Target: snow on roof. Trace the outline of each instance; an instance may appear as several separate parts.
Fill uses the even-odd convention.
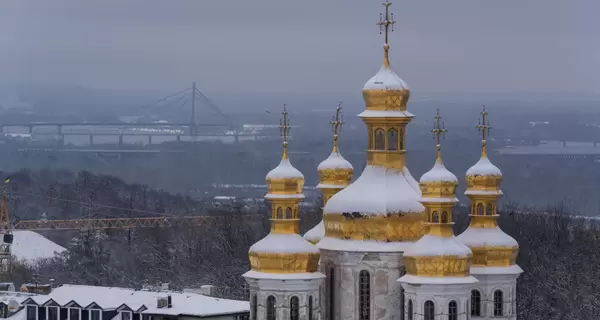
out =
[[[307,231],[303,237],[307,241],[315,243],[321,240],[325,235],[325,229],[323,220],[321,220],[317,225],[308,231]]]
[[[16,259],[28,263],[35,263],[36,260],[54,257],[57,253],[61,253],[67,250],[63,247],[49,240],[36,232],[24,230],[13,230],[14,240],[11,248],[12,252]]]
[[[441,159],[437,159],[432,169],[423,175],[420,180],[421,183],[438,182],[453,182],[458,183],[458,179],[453,173],[446,169]]]
[[[404,252],[404,256],[422,257],[427,256],[456,256],[465,258],[472,253],[469,247],[459,241],[455,236],[449,237],[443,237],[427,234],[412,245]]]
[[[407,111],[393,110],[366,110],[357,115],[362,118],[407,118],[405,117],[411,118],[415,116],[411,113]]]
[[[315,187],[318,189],[342,189],[346,187],[346,185],[336,184],[328,184],[320,183]]]
[[[467,176],[479,175],[482,176],[503,176],[499,168],[492,164],[487,156],[482,156],[477,163],[467,170]]]
[[[473,275],[501,275],[518,274],[523,273],[522,268],[517,265],[510,265],[512,266],[504,267],[471,267],[470,272]]]
[[[229,300],[206,296],[195,293],[141,291],[125,288],[76,285],[64,285],[55,289],[49,295],[37,295],[32,297],[35,302],[42,305],[51,299],[62,306],[72,301],[83,307],[95,303],[105,310],[113,310],[123,305],[127,306],[133,310],[137,310],[144,306],[148,309],[142,313],[178,315],[209,316],[249,312],[249,303],[245,301]],[[157,298],[171,295],[172,301],[172,308],[157,308]]]
[[[491,228],[478,228],[468,227],[463,233],[457,236],[457,239],[469,247],[511,247],[518,246],[518,242],[513,238],[502,231],[499,227]]]
[[[333,196],[327,203],[324,209],[324,214],[341,214],[347,212],[359,212],[366,215],[385,215],[392,212],[412,213],[417,214],[424,211],[423,205],[419,202],[421,193],[417,193],[404,171],[386,168],[382,166],[367,165],[364,170],[361,176],[353,183]]]
[[[304,194],[300,193],[301,194],[275,194],[269,193],[265,195],[266,200],[267,199],[303,199],[305,198]]]
[[[417,276],[406,274],[396,281],[403,283],[416,284],[471,284],[476,283],[479,281],[472,276],[462,277],[431,277]]]
[[[399,90],[404,89],[408,90],[409,88],[405,81],[404,81],[393,71],[388,66],[382,65],[380,69],[372,78],[368,80],[364,86],[363,90]]]
[[[317,169],[320,171],[322,170],[333,169],[353,169],[352,165],[337,151],[332,151],[328,158],[323,161],[319,164]]]
[[[0,291],[0,303],[4,303],[6,306],[13,299],[19,303],[20,304],[35,295],[34,294],[12,291]]]
[[[317,245],[318,248],[322,250],[357,252],[404,252],[415,242],[384,242],[372,240],[345,240],[328,237],[324,237]]]
[[[293,178],[304,179],[303,174],[292,165],[288,157],[286,157],[281,159],[281,161],[278,166],[273,169],[267,174],[266,179],[274,179]]]
[[[465,195],[503,195],[503,192],[500,190],[472,190],[468,189],[465,191]]]
[[[27,317],[27,313],[25,308],[23,308],[17,312],[9,317],[6,318],[6,320],[25,320]]]
[[[254,279],[279,280],[305,280],[318,279],[325,278],[325,275],[319,272],[309,273],[289,273],[285,274],[275,273],[267,273],[255,271],[252,270],[245,273],[242,277]]]
[[[303,238],[298,234],[268,234],[267,236],[250,247],[249,252],[266,253],[319,253],[318,248]]]
[[[403,171],[406,178],[408,182],[415,191],[416,192],[420,195],[422,194],[422,193],[420,189],[419,184],[414,178],[411,174],[407,166],[405,166]]]

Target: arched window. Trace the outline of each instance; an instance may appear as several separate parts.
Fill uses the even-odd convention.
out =
[[[280,207],[277,208],[277,213],[276,218],[279,219],[283,219],[283,209]]]
[[[290,300],[290,320],[298,320],[299,318],[299,299],[297,296],[293,296]]]
[[[450,301],[449,305],[448,306],[448,320],[457,320],[458,318],[457,302],[455,301]]]
[[[449,222],[448,219],[448,214],[445,210],[442,214],[441,222],[443,223],[447,223]]]
[[[424,307],[424,320],[434,320],[435,314],[435,309],[433,301],[429,300],[425,302]]]
[[[368,271],[362,270],[359,274],[359,320],[370,320],[370,275]]]
[[[481,293],[477,290],[472,290],[471,295],[471,315],[474,316],[481,316]]]
[[[374,129],[370,128],[368,130],[368,150],[373,149],[374,145],[373,138],[373,130]]]
[[[276,301],[274,296],[268,296],[267,300],[266,313],[267,313],[266,318],[268,320],[276,320],[276,305],[275,307]]]
[[[327,319],[332,320],[336,319],[335,318],[335,271],[334,267],[330,267],[329,270],[327,278],[328,280],[327,290],[328,296],[328,302],[327,315],[328,315]]]
[[[251,308],[251,319],[253,320],[257,320],[257,303],[258,305],[257,299],[257,295],[255,292],[252,297]]]
[[[409,300],[408,305],[408,320],[413,320],[413,305],[412,300]]]
[[[439,213],[440,212],[434,211],[432,215],[432,222],[435,223],[439,223]]]
[[[479,203],[478,205],[477,203],[477,215],[484,215],[484,208],[483,204]]]
[[[487,206],[487,210],[486,214],[489,215],[494,215],[493,207],[492,204],[488,204]]]
[[[494,293],[494,316],[502,316],[503,314],[503,292],[500,290],[496,290]]]
[[[398,132],[396,129],[392,128],[388,130],[388,135],[387,139],[388,143],[388,150],[390,151],[394,151],[398,150]]]
[[[383,129],[379,128],[375,130],[375,150],[385,150],[385,132]]]
[[[308,320],[313,320],[313,296],[309,296],[308,305]]]
[[[286,219],[292,219],[292,209],[289,207],[287,207],[286,212]]]

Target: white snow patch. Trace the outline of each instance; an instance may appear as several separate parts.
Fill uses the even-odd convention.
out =
[[[269,172],[266,177],[268,179],[274,179],[293,178],[304,179],[303,174],[292,165],[288,158],[282,158],[282,159],[278,166]]]
[[[454,203],[458,202],[458,198],[449,199],[447,198],[438,198],[426,197],[422,197],[421,200],[421,202],[435,203]]]
[[[467,189],[465,192],[465,195],[503,195],[503,192],[500,190],[471,190]]]
[[[49,240],[36,232],[25,230],[13,230],[14,239],[11,250],[16,259],[28,263],[34,263],[40,259],[53,258],[58,254],[66,251],[67,249]]]
[[[458,240],[470,247],[485,247],[483,246],[492,247],[511,247],[518,246],[518,242],[513,238],[502,231],[499,227],[491,228],[478,228],[468,227],[463,233],[457,236]]]
[[[21,310],[7,318],[5,319],[8,320],[26,320],[27,316],[26,308],[22,308]]]
[[[440,285],[449,284],[447,285],[454,284],[469,284],[476,283],[479,281],[472,276],[460,277],[429,277],[417,276],[406,274],[397,280],[398,282],[412,284],[442,284]]]
[[[298,234],[268,234],[267,236],[250,247],[249,252],[266,253],[319,253],[318,248],[303,238]]]
[[[321,240],[325,235],[325,229],[323,220],[321,220],[317,225],[305,233],[305,234],[303,238],[308,241],[313,242],[317,242]]]
[[[203,317],[223,315],[238,313],[245,313],[249,311],[249,302],[216,298],[193,293],[141,291],[125,288],[73,285],[64,285],[55,289],[48,295],[38,295],[31,298],[40,305],[52,299],[62,306],[72,301],[84,307],[95,303],[105,310],[114,310],[124,304],[135,311],[144,306],[148,308],[142,314],[154,314],[183,315]],[[157,308],[157,298],[172,295],[172,308]]]
[[[324,237],[317,245],[318,248],[324,250],[354,252],[404,252],[415,242],[385,242],[370,240],[345,240],[328,237]]]
[[[499,168],[492,164],[487,156],[482,156],[477,163],[467,170],[467,176],[503,176]]]
[[[327,184],[326,184],[320,183],[315,187],[318,189],[342,189],[346,187],[346,185]]]
[[[254,279],[279,280],[302,280],[321,279],[326,277],[325,275],[319,272],[309,273],[294,273],[284,274],[272,273],[268,273],[253,271],[247,271],[242,277]]]
[[[344,158],[343,157],[339,152],[333,151],[329,156],[328,158],[323,161],[319,164],[317,169],[320,171],[330,169],[353,169],[352,165]]]
[[[413,114],[407,111],[393,110],[366,110],[357,115],[362,118],[399,118],[397,117],[404,118],[413,118],[414,116]]]
[[[424,211],[423,205],[419,202],[420,198],[420,194],[415,191],[404,171],[377,166],[367,165],[362,174],[356,181],[336,194],[329,200],[324,208],[324,214],[341,214],[347,212],[359,212],[366,215],[385,215],[392,212],[399,212],[407,214],[418,214]]]
[[[417,194],[421,195],[422,193],[420,189],[419,184],[416,180],[411,174],[407,166],[405,166],[403,171],[406,178],[409,184]]]
[[[404,81],[393,71],[388,67],[382,65],[380,69],[372,78],[368,80],[364,86],[363,90],[395,90],[404,89],[408,90],[409,88],[405,81]]]
[[[458,179],[453,173],[446,169],[442,161],[438,159],[431,170],[427,172],[421,177],[420,181],[421,183],[440,182],[451,182],[458,183]]]
[[[465,258],[472,253],[469,247],[459,241],[455,236],[449,237],[443,237],[427,234],[422,237],[407,250],[404,254],[404,256],[420,257],[431,256],[456,256]]]
[[[268,193],[270,194],[266,194],[265,197],[267,199],[303,199],[305,198],[304,194],[276,194]]]
[[[519,274],[523,273],[522,268],[517,265],[512,265],[507,267],[471,267],[470,271],[472,275],[502,275]]]

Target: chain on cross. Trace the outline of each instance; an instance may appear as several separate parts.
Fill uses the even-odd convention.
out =
[[[441,143],[441,139],[446,135],[444,134],[448,131],[444,128],[444,124],[445,123],[441,122],[442,117],[440,116],[439,109],[437,109],[437,113],[435,117],[433,118],[437,121],[435,121],[433,129],[430,131],[433,133],[435,140],[436,138],[438,149],[440,145]]]
[[[480,119],[478,124],[477,127],[476,127],[482,137],[482,141],[486,141],[492,127],[491,127],[488,119],[487,118],[488,113],[487,112],[484,105],[482,109],[481,115],[481,119]]]
[[[389,32],[393,32],[394,30],[394,25],[396,22],[394,19],[393,13],[389,13],[389,8],[392,4],[389,0],[385,0],[387,1],[381,4],[385,7],[385,17],[384,14],[380,14],[380,21],[376,24],[380,26],[380,34],[385,34],[385,42],[387,45],[388,41],[388,36]]]
[[[290,131],[291,128],[289,124],[288,114],[285,103],[284,105],[283,111],[282,113],[283,117],[280,121],[280,125],[279,126],[280,130],[280,134],[283,138],[283,141],[284,145],[287,145],[289,135]]]
[[[341,113],[342,107],[341,108],[342,103],[340,100],[340,102],[336,109],[336,114],[335,116],[330,123],[332,127],[332,131],[334,135],[334,137],[337,137],[340,132],[344,123],[343,118]]]

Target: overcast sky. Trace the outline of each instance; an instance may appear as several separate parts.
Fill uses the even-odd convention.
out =
[[[375,24],[383,8],[378,0],[111,0],[1,0],[0,5],[0,83],[74,84],[94,88],[159,89],[170,90],[184,87],[194,79],[204,91],[319,93],[340,93],[359,92],[365,81],[377,71],[381,62],[383,40]],[[506,0],[502,1],[462,0],[396,0],[391,8],[398,22],[390,42],[393,68],[415,91],[575,91],[598,92],[600,87],[600,0]]]

